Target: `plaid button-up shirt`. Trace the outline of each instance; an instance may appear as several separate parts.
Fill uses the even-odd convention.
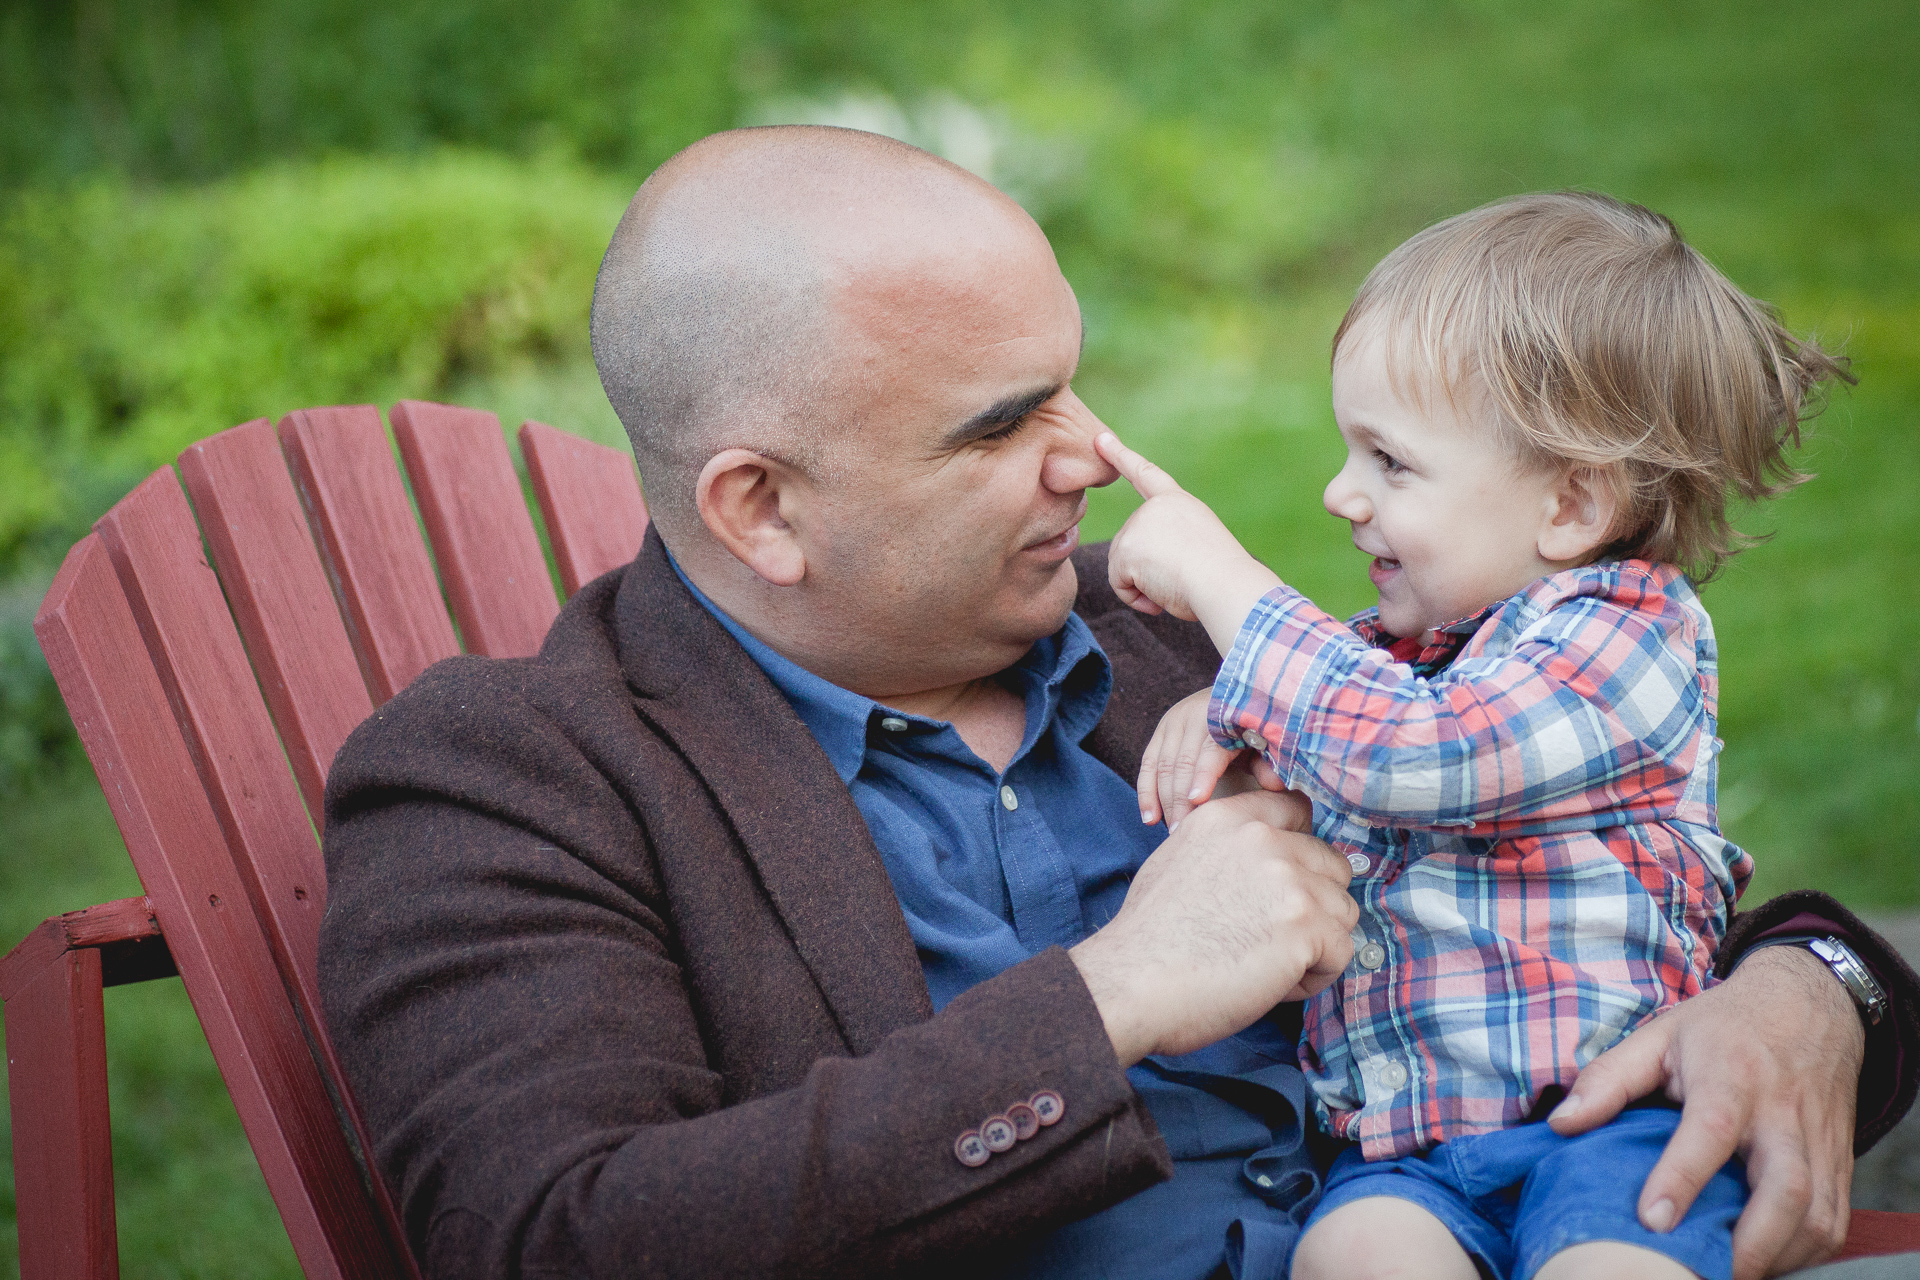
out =
[[[1313,797],[1316,832],[1349,858],[1361,912],[1350,969],[1309,1005],[1303,1058],[1323,1124],[1376,1159],[1523,1122],[1547,1087],[1569,1085],[1579,1068],[1655,1012],[1703,989],[1732,904],[1752,870],[1749,855],[1720,836],[1715,813],[1717,658],[1710,620],[1684,576],[1671,567],[1624,560],[1561,572],[1441,632],[1432,646],[1385,636],[1371,610],[1343,625],[1285,586],[1264,597],[1243,626],[1212,691],[1212,732],[1225,746],[1262,745],[1286,784]]]

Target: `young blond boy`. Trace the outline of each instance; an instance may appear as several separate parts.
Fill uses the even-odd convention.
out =
[[[1411,238],[1370,273],[1334,339],[1333,402],[1349,458],[1324,492],[1327,510],[1351,523],[1380,603],[1343,627],[1250,557],[1205,506],[1109,435],[1099,448],[1148,499],[1112,543],[1111,582],[1134,607],[1199,619],[1226,657],[1216,684],[1170,710],[1144,757],[1139,785],[1143,821],[1178,821],[1249,750],[1261,781],[1311,795],[1317,832],[1350,858],[1361,916],[1349,971],[1309,1006],[1302,1057],[1323,1126],[1357,1145],[1338,1159],[1294,1259],[1295,1277],[1730,1276],[1732,1227],[1747,1192],[1737,1160],[1719,1173],[1681,1221],[1651,1232],[1635,1216],[1637,1193],[1675,1126],[1676,1112],[1647,1106],[1579,1138],[1559,1138],[1541,1120],[1582,1066],[1650,1016],[1700,990],[1752,860],[1718,832],[1715,810],[1716,645],[1695,591],[1739,545],[1725,515],[1727,496],[1768,497],[1801,480],[1784,459],[1818,385],[1846,371],[1715,272],[1661,215],[1602,196],[1569,193],[1512,198],[1450,219]]]

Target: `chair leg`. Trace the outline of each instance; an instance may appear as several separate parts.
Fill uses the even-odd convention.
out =
[[[21,1280],[118,1280],[118,1265],[110,1139],[100,953],[91,947],[60,952],[9,995],[4,1008],[12,1123]]]

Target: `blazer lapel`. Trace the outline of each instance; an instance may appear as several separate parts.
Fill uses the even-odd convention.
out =
[[[623,668],[645,715],[675,742],[724,811],[854,1055],[865,1053],[892,1031],[932,1016],[931,1002],[916,951],[882,859],[854,802],[815,740],[758,666],[678,581],[656,533],[649,529],[639,556],[624,576],[616,606]]]

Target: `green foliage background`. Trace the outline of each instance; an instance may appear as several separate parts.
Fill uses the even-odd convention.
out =
[[[1570,0],[1403,0],[1284,6],[1235,0],[912,4],[891,0],[360,4],[337,0],[24,0],[0,12],[0,785],[0,946],[48,913],[138,891],[26,626],[63,550],[131,484],[203,434],[305,405],[430,397],[620,439],[587,358],[584,316],[597,258],[625,200],[651,166],[702,133],[740,123],[804,119],[886,128],[977,168],[1021,198],[1045,226],[1087,312],[1089,345],[1077,388],[1097,412],[1212,502],[1280,572],[1336,611],[1367,603],[1360,559],[1317,500],[1338,453],[1327,408],[1326,343],[1352,289],[1377,256],[1430,220],[1520,189],[1585,186],[1653,204],[1741,283],[1854,357],[1862,383],[1814,426],[1805,460],[1819,479],[1742,522],[1772,537],[1707,591],[1723,645],[1723,821],[1760,861],[1754,894],[1813,884],[1868,908],[1920,904],[1920,661],[1913,644],[1920,537],[1920,101],[1920,12],[1893,0],[1811,8],[1767,0]],[[109,994],[124,1271],[130,1276],[293,1275],[292,1259],[176,982]],[[1127,495],[1098,494],[1088,536],[1117,528]],[[12,1181],[0,1174],[0,1274],[11,1259]]]

